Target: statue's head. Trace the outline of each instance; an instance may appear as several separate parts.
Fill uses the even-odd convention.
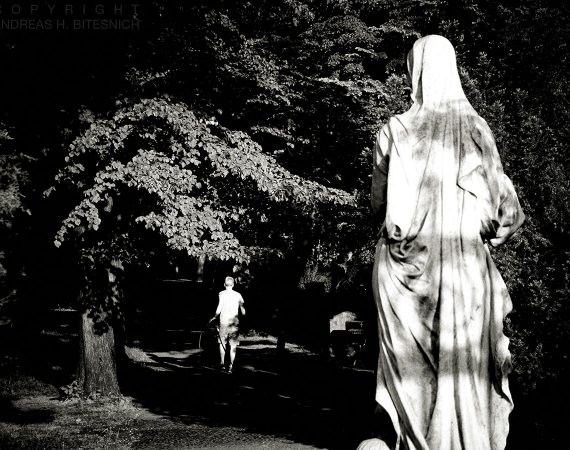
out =
[[[443,101],[458,99],[463,99],[464,97],[457,69],[455,51],[448,39],[438,35],[428,35],[417,40],[408,54],[407,59],[408,76],[412,86],[412,97],[416,103],[428,106],[436,106]]]

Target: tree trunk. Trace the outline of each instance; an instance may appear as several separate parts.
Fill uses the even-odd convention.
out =
[[[320,255],[322,243],[318,239],[312,247],[310,253],[307,257],[303,271],[297,285],[298,289],[304,290],[308,286],[317,283],[321,284],[326,292],[329,292],[331,288],[331,276],[327,273],[321,272]]]
[[[205,255],[201,255],[198,257],[198,261],[196,273],[196,281],[202,283],[204,280],[204,268],[206,260],[206,256]]]
[[[80,351],[78,373],[78,383],[81,393],[85,396],[98,396],[111,397],[120,395],[117,372],[117,360],[115,336],[113,325],[117,316],[118,306],[121,296],[117,274],[123,270],[121,262],[117,260],[112,260],[109,267],[104,270],[103,275],[97,281],[105,286],[102,290],[86,289],[83,293],[82,303],[84,308],[81,315],[80,338]]]
[[[78,374],[78,383],[83,395],[87,396],[94,395],[111,397],[120,395],[117,374],[115,351],[115,342],[113,329],[111,325],[107,325],[104,329],[95,326],[93,319],[89,316],[90,310],[81,314],[80,341],[80,352]]]

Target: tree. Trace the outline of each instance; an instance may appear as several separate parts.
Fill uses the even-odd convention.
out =
[[[32,159],[16,151],[15,142],[6,126],[0,122],[0,234],[2,238],[0,242],[0,295],[5,293],[5,289],[12,289],[16,284],[14,271],[17,271],[18,264],[13,260],[17,249],[13,242],[22,230],[21,219],[29,214],[24,198],[24,190],[29,180],[27,164]],[[11,263],[13,268],[8,267]],[[12,280],[8,281],[10,275]]]
[[[284,169],[244,133],[231,131],[212,121],[201,120],[183,104],[164,98],[154,98],[123,105],[107,119],[96,119],[85,113],[88,128],[71,143],[62,169],[56,177],[57,189],[63,187],[78,200],[56,235],[55,246],[72,241],[85,275],[82,293],[82,333],[79,381],[84,394],[99,393],[109,395],[118,394],[113,355],[114,342],[113,323],[120,316],[121,274],[126,266],[149,264],[155,252],[165,248],[186,253],[189,257],[236,261],[246,263],[261,254],[280,252],[278,236],[261,237],[248,232],[254,222],[271,220],[271,213],[285,208],[292,214],[319,214],[320,210],[350,208],[355,204],[351,194],[303,179]],[[55,186],[46,193],[53,194]]]
[[[20,148],[50,149],[50,161],[42,160],[40,171],[47,172],[68,132],[78,138],[66,151],[69,161],[58,177],[59,203],[69,205],[57,240],[76,250],[86,275],[82,297],[88,305],[108,305],[110,310],[119,310],[121,283],[131,266],[153,264],[161,253],[170,251],[198,258],[220,255],[242,261],[278,252],[307,270],[296,279],[321,278],[338,265],[347,275],[335,284],[353,297],[371,301],[367,288],[376,227],[367,210],[371,148],[375,133],[386,118],[407,108],[404,56],[418,36],[436,32],[449,38],[456,48],[463,84],[469,99],[493,129],[506,170],[518,189],[528,221],[518,238],[494,254],[516,304],[509,324],[516,377],[528,393],[564,378],[570,339],[568,316],[569,268],[568,161],[568,6],[549,0],[418,0],[399,2],[384,0],[327,0],[195,1],[174,0],[168,3],[152,2],[143,9],[145,29],[110,47],[115,35],[105,32],[106,42],[66,39],[59,33],[27,42],[25,70],[13,70],[7,86],[27,75],[10,97],[16,109],[37,114],[18,133]],[[322,186],[339,187],[351,192],[357,208],[316,200]],[[102,118],[86,111],[79,126],[70,118],[81,102],[104,114]],[[34,77],[48,64],[55,67],[42,89]],[[264,162],[283,171],[263,183]],[[321,183],[315,192],[299,178],[287,182],[291,173]],[[104,65],[83,47],[113,55]],[[57,54],[38,66],[38,55],[48,49]],[[193,123],[198,136],[196,148],[184,123]],[[266,184],[283,187],[289,194],[263,189]],[[68,58],[69,52],[81,55],[81,64]],[[34,98],[34,103],[21,102],[22,93]],[[296,194],[311,191],[306,203]],[[89,289],[89,285],[105,287],[104,292]]]

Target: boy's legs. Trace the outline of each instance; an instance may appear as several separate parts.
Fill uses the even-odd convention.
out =
[[[227,325],[220,323],[218,338],[219,340],[220,364],[221,368],[225,368],[225,357],[227,346],[227,342],[229,330]]]
[[[232,369],[236,354],[237,350],[237,345],[233,344],[230,344],[230,367],[229,365],[230,370]]]

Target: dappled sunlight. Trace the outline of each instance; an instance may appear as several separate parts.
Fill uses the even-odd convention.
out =
[[[217,368],[217,348],[205,346],[202,351],[191,344],[176,345],[176,351],[161,350],[149,340],[147,344],[151,351],[146,351],[144,342],[140,346],[140,351],[146,353],[153,361],[133,365],[125,376],[127,393],[139,407],[159,416],[211,427],[213,432],[236,428],[248,433],[256,433],[294,442],[301,448],[305,445],[332,448],[346,448],[346,442],[356,443],[360,435],[370,423],[373,409],[374,376],[372,371],[360,371],[333,367],[300,345],[289,344],[279,357],[276,352],[277,339],[271,335],[250,330],[242,337],[233,372],[230,376]],[[185,337],[179,334],[178,338],[184,342]],[[364,410],[359,405],[368,405]]]

